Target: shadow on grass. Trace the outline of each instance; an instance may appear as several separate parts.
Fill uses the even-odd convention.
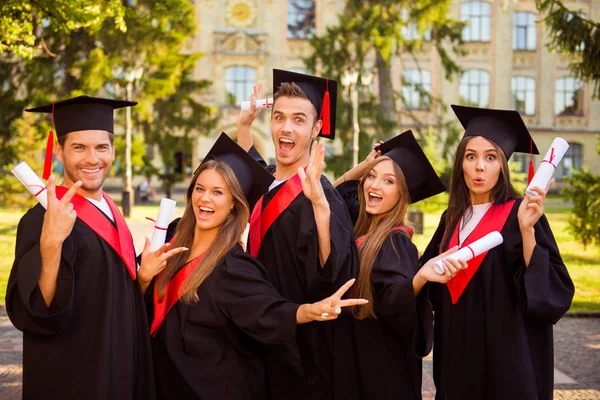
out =
[[[600,302],[586,301],[577,300],[575,299],[572,303],[569,311],[570,313],[593,312],[600,312]]]
[[[563,261],[567,267],[571,263],[582,264],[586,264],[586,265],[598,263],[598,259],[595,254],[585,255],[586,254],[581,255],[565,254],[561,254]]]
[[[17,227],[19,225],[16,224],[0,229],[0,235],[3,235],[11,233],[16,233]]]

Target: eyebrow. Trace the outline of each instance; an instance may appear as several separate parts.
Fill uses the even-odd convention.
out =
[[[224,190],[224,188],[219,186],[215,186],[217,187],[213,187],[212,189],[219,189]],[[203,187],[205,186],[200,183],[196,183],[196,187]]]
[[[307,118],[308,118],[308,115],[306,113],[299,111],[301,112],[296,112],[292,113],[292,115],[297,116],[303,116]],[[284,115],[283,111],[275,110],[274,109],[273,114],[277,114]]]
[[[395,177],[395,174],[393,173],[386,173],[382,175],[386,176],[390,176]],[[372,172],[378,173],[378,171],[374,168],[372,168],[371,171]]]
[[[496,152],[497,154],[497,150],[495,148],[492,148],[484,150],[484,152]],[[467,148],[465,151],[466,152],[470,151],[473,152],[477,152],[476,150]]]

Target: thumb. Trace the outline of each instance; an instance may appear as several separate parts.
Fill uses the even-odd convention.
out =
[[[142,253],[147,253],[149,250],[150,245],[150,241],[146,236],[145,238],[145,242],[144,247]]]

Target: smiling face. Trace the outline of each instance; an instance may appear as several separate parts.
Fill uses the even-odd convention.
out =
[[[465,183],[468,189],[472,204],[482,204],[491,201],[491,193],[498,182],[502,168],[497,148],[488,140],[479,136],[473,138],[467,143],[462,163],[463,174]]]
[[[222,175],[214,169],[206,169],[199,174],[192,192],[191,198],[191,202],[196,220],[196,229],[203,231],[217,231],[226,220],[234,206],[234,198]]]
[[[308,99],[299,97],[284,97],[277,98],[273,107],[271,123],[271,133],[276,152],[276,159],[278,163],[284,166],[304,166],[308,161],[310,147],[312,139],[316,137],[320,131],[321,127],[321,120],[317,120],[316,109]]]
[[[364,183],[363,192],[367,213],[374,215],[379,215],[389,211],[400,201],[400,190],[394,168],[394,162],[390,159],[385,159],[374,165],[365,178]]]
[[[115,150],[109,132],[101,130],[87,130],[72,132],[67,134],[62,145],[59,143],[56,149],[56,155],[58,160],[63,164],[64,170],[64,185],[69,187],[79,180],[81,180],[83,184],[78,192],[83,196],[99,199],[104,181],[109,172],[115,157]]]

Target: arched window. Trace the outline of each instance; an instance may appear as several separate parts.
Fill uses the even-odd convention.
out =
[[[513,50],[536,50],[536,16],[534,13],[526,12],[515,12],[513,20]]]
[[[461,5],[461,21],[466,21],[468,23],[463,30],[462,35],[463,40],[468,41],[480,41],[485,42],[490,41],[491,13],[491,7],[490,3],[478,1],[472,1],[470,2],[466,2]]]
[[[467,106],[488,107],[489,105],[489,94],[490,80],[489,73],[484,70],[467,70],[462,75],[460,81],[460,103]]]
[[[256,80],[256,72],[254,68],[243,66],[237,66],[233,67],[230,67],[225,70],[226,105],[237,105],[244,101],[248,100],[248,99],[253,92],[253,87]]]
[[[288,0],[287,15],[287,27],[288,25],[287,36],[290,39],[306,39],[312,37],[315,32],[315,2],[312,0]]]
[[[407,109],[420,110],[425,110],[429,109],[429,97],[427,94],[431,92],[431,72],[417,69],[406,69],[403,74],[403,78],[402,95],[404,103],[404,107]]]
[[[513,109],[517,110],[523,115],[535,115],[536,97],[535,79],[528,77],[518,76],[512,78],[511,82],[512,102]]]
[[[578,170],[582,168],[583,162],[583,146],[578,143],[569,143],[569,147],[563,158],[559,164],[556,169],[555,176],[558,179],[562,179],[567,176],[570,177],[572,176],[572,169]]]
[[[572,77],[567,77],[563,78],[556,79],[555,108],[555,114],[559,116],[572,115],[578,116],[583,115],[583,83],[577,79]]]
[[[423,39],[427,41],[431,41],[431,29],[427,30],[424,34],[420,35],[418,31],[416,22],[410,20],[410,15],[406,9],[402,9],[402,19],[405,24],[401,27],[402,36],[404,40],[416,40]]]

